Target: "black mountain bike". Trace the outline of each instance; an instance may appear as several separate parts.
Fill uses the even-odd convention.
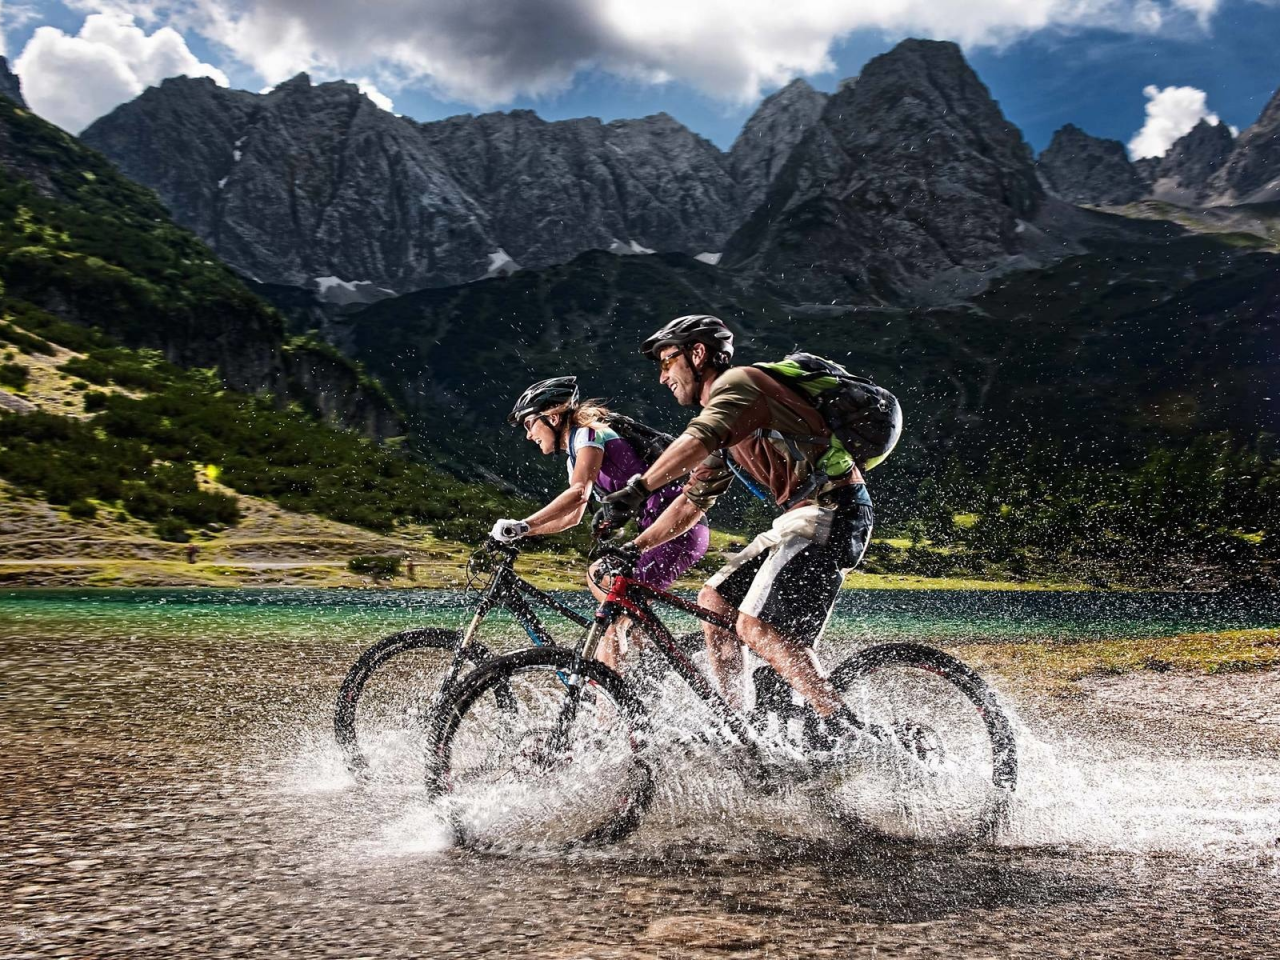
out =
[[[818,718],[806,706],[792,706],[788,687],[769,666],[756,669],[757,706],[748,714],[733,710],[691,658],[689,638],[676,639],[652,610],[655,601],[732,632],[734,624],[707,609],[630,578],[617,574],[591,625],[575,648],[530,648],[486,661],[454,688],[436,716],[427,753],[429,793],[441,801],[460,844],[481,847],[570,847],[618,842],[638,827],[654,795],[657,768],[668,751],[654,740],[652,698],[592,657],[607,628],[625,614],[638,624],[681,682],[709,707],[714,721],[701,735],[730,744],[751,779],[768,789],[778,784],[771,758],[780,735],[792,755],[805,750],[804,728],[814,728]],[[891,803],[895,815],[935,816],[943,794],[965,821],[968,834],[986,834],[1001,824],[1017,780],[1017,749],[1011,726],[993,691],[972,669],[941,651],[913,643],[892,643],[864,648],[838,665],[829,678],[860,723],[859,749],[844,758],[823,757],[800,772],[833,799],[854,793],[852,819],[865,822],[866,788],[888,769],[925,795],[914,810],[905,808],[901,789],[889,800],[871,797],[871,803]]]
[[[479,638],[480,628],[490,613],[499,607],[507,609],[536,646],[554,647],[556,642],[533,608],[546,607],[579,626],[588,627],[592,621],[525,581],[512,569],[520,546],[490,540],[469,559],[467,589],[480,592],[473,617],[464,631],[436,628],[421,628],[398,632],[379,641],[365,651],[348,671],[338,693],[334,717],[334,731],[348,769],[358,775],[368,771],[370,752],[385,750],[390,754],[407,754],[419,777],[423,739],[431,717],[464,672],[494,655]],[[501,688],[496,694],[508,707],[514,702]]]

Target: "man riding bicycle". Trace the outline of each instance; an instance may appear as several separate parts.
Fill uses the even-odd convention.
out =
[[[826,626],[845,572],[859,563],[871,538],[874,511],[861,473],[813,405],[757,367],[731,366],[734,348],[732,331],[717,317],[693,314],[672,320],[644,342],[641,353],[658,363],[661,383],[671,390],[680,406],[701,406],[701,412],[652,466],[605,499],[596,519],[597,533],[620,530],[656,490],[692,470],[690,480],[659,517],[621,550],[629,561],[694,527],[730,485],[736,472],[747,484],[761,488],[784,510],[779,519],[709,580],[698,595],[700,605],[736,620],[737,635],[704,622],[706,643],[716,678],[727,701],[740,710],[743,704],[743,657],[739,638],[764,659],[826,720],[826,734],[834,740],[858,727],[816,659],[813,647]]]
[[[536,444],[543,455],[566,454],[570,485],[542,508],[522,520],[499,519],[490,533],[497,542],[508,543],[527,535],[551,535],[578,525],[594,488],[598,495],[619,491],[631,476],[650,466],[634,445],[609,426],[610,419],[620,419],[598,401],[582,401],[575,376],[563,376],[540,381],[527,388],[516,401],[507,421],[524,429],[527,440]],[[666,589],[705,555],[709,542],[709,530],[703,521],[643,552],[634,567],[637,579],[658,589]],[[657,487],[639,504],[639,526],[645,530],[680,493],[679,485],[669,483]],[[596,657],[616,671],[627,649],[611,628]],[[588,584],[598,600],[604,600],[605,595],[589,577]]]

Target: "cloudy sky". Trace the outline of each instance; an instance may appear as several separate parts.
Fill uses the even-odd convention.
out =
[[[1280,83],[1280,0],[590,0],[0,0],[0,54],[8,57],[34,110],[73,132],[169,75],[211,76],[218,83],[258,92],[305,70],[316,80],[344,78],[358,83],[379,106],[422,120],[494,109],[532,108],[548,119],[593,115],[607,120],[665,111],[727,149],[760,98],[797,76],[827,91],[906,35],[956,40],[1004,109],[1038,151],[1066,121],[1127,143],[1133,156],[1157,155],[1201,118],[1243,128],[1253,122]]]

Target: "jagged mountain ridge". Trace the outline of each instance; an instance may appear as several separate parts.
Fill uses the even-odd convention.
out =
[[[586,249],[609,249],[622,254],[669,250],[721,253],[720,264],[751,282],[766,281],[791,302],[953,302],[971,295],[1005,271],[1041,266],[1081,250],[1080,220],[1063,203],[1121,204],[1144,197],[1144,180],[1184,183],[1221,161],[1197,147],[1198,127],[1167,158],[1172,173],[1161,180],[1159,164],[1131,165],[1118,145],[1064,130],[1036,166],[1028,148],[954,44],[912,40],[900,44],[828,97],[798,80],[764,100],[727,155],[666,116],[603,124],[593,119],[546,122],[527,110],[419,124],[381,112],[350,83],[312,84],[304,74],[264,95],[218,89],[208,80],[169,80],[85,131],[140,181],[152,185],[231,265],[269,286],[310,287],[331,303],[369,301],[401,292],[564,262]]]
[[[1041,154],[1038,165],[1047,188],[1055,195],[1075,204],[1120,205],[1141,200],[1156,200],[1192,207],[1236,206],[1267,203],[1280,199],[1280,89],[1277,90],[1255,123],[1236,138],[1225,123],[1212,124],[1203,118],[1162,156],[1142,158],[1132,162],[1117,151],[1118,142],[1094,137],[1069,124],[1056,132],[1052,144]],[[1146,186],[1133,196],[1135,179]]]
[[[305,286],[322,277],[369,284],[396,292],[469,281],[506,267],[537,267],[565,261],[583,250],[717,252],[742,217],[741,191],[731,172],[734,159],[666,115],[604,123],[592,118],[547,123],[529,110],[456,117],[425,124],[394,116],[376,107],[350,83],[311,84],[305,73],[263,95],[219,88],[207,79],[171,78],[91,125],[81,137],[116,161],[127,175],[156,189],[182,223],[204,237],[227,262],[261,282]],[[804,128],[802,115],[776,121],[775,155]]]

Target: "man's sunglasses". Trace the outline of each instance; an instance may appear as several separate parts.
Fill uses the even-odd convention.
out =
[[[683,356],[683,352],[678,351],[664,358],[659,358],[659,367],[660,373],[664,374],[669,371],[674,364]]]

